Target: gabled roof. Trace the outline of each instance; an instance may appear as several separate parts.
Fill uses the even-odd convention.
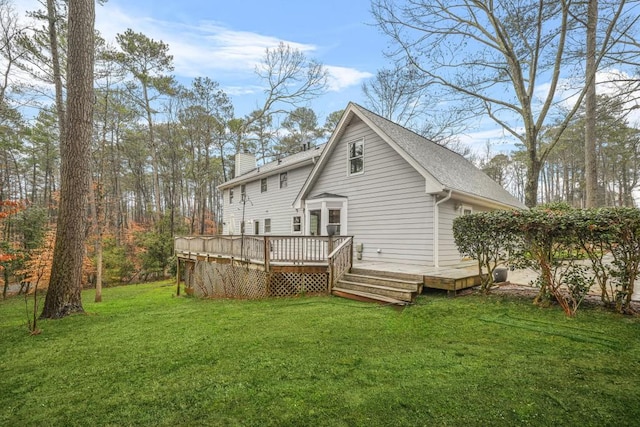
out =
[[[238,185],[254,181],[258,179],[278,173],[290,170],[313,162],[313,158],[320,156],[327,143],[324,143],[306,150],[260,166],[239,176],[229,180],[217,187],[221,190]]]
[[[354,116],[359,118],[383,139],[419,173],[426,179],[426,193],[436,194],[451,191],[456,195],[487,202],[504,207],[525,208],[523,204],[478,168],[462,156],[372,112],[354,103],[349,103],[336,129],[330,139],[325,150],[301,190],[296,200],[296,205],[305,197],[315,182],[331,153]]]

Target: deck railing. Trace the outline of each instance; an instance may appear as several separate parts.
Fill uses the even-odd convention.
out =
[[[218,236],[180,236],[174,238],[174,248],[176,253],[202,255],[231,257],[264,264],[267,270],[272,263],[291,264],[295,265],[312,264],[328,265],[329,257],[334,248],[353,238],[345,236],[257,236],[252,235],[238,236],[217,235]]]
[[[348,237],[341,242],[328,256],[329,278],[329,292],[334,286],[340,280],[345,273],[349,272],[353,264],[353,237]]]

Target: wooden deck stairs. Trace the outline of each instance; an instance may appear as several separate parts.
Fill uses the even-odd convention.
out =
[[[337,283],[332,290],[332,294],[342,297],[367,302],[374,302],[382,304],[402,306],[410,304],[422,291],[423,281],[421,276],[407,274],[352,268],[350,272],[345,274]]]

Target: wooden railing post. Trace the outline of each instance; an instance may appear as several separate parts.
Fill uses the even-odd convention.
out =
[[[328,293],[330,294],[332,290],[333,286],[334,267],[333,264],[333,257],[329,256],[328,259],[329,274],[328,281]]]
[[[265,271],[269,273],[270,267],[270,241],[268,236],[264,236],[264,261]]]
[[[328,250],[327,255],[328,255],[332,253],[334,248],[333,236],[328,236]]]
[[[353,239],[351,239],[350,250],[350,260],[349,264],[351,268],[353,265],[353,248],[354,246]]]

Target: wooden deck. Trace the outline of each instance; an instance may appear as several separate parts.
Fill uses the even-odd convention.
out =
[[[472,287],[481,285],[481,277],[478,273],[477,264],[474,262],[466,262],[455,266],[443,267],[429,267],[423,266],[364,261],[356,261],[353,265],[352,271],[370,271],[383,275],[386,273],[393,277],[421,280],[426,288],[439,289],[455,292]]]
[[[328,289],[331,290],[344,273],[364,274],[372,274],[377,276],[415,281],[422,283],[422,287],[445,290],[454,293],[460,290],[480,285],[481,279],[475,262],[469,262],[454,266],[441,268],[401,264],[364,261],[354,261],[353,256],[352,238],[343,236],[246,236],[193,236],[193,237],[175,237],[174,248],[178,259],[186,262],[205,261],[221,264],[228,263],[234,264],[243,263],[253,264],[267,272],[296,273],[314,273],[327,272]]]

